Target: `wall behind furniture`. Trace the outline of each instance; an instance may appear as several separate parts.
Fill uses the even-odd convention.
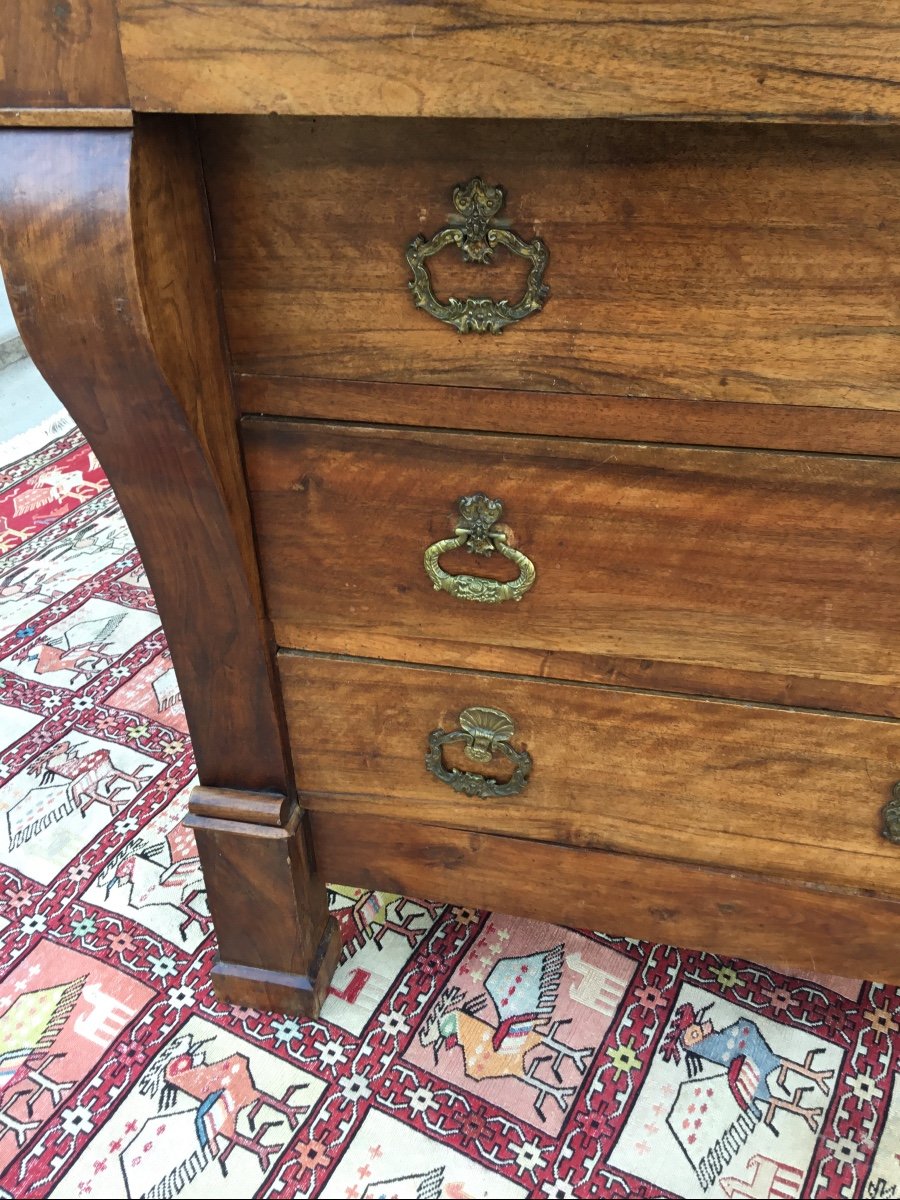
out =
[[[1,274],[0,275],[0,343],[18,335]]]

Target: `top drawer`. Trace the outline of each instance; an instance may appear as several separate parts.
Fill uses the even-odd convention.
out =
[[[898,273],[900,269],[900,132],[892,129],[518,121],[327,120],[219,118],[202,123],[203,149],[230,344],[238,373],[529,390],[533,391],[900,412]],[[504,187],[507,202],[498,217],[527,242],[539,235],[550,251],[545,279],[551,290],[543,310],[496,335],[458,332],[413,306],[405,250],[417,233],[429,237],[449,224],[452,188],[476,176]],[[428,260],[438,297],[519,297],[528,265],[499,249],[492,265],[464,263],[458,249],[448,247]],[[516,429],[512,396],[482,427]],[[390,400],[381,397],[362,418],[394,420]]]
[[[215,112],[374,114],[402,116],[729,116],[734,119],[877,120],[899,115],[900,22],[895,6],[880,0],[816,0],[800,5],[783,0],[685,0],[636,4],[631,0],[479,0],[477,6],[449,0],[194,0],[188,6],[171,0],[118,0],[119,24],[132,104],[139,109]]]

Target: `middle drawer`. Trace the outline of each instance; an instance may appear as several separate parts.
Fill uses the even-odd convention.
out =
[[[331,425],[245,417],[243,439],[267,605],[280,646],[378,658],[458,666],[894,716],[900,715],[900,632],[894,616],[900,573],[900,460]],[[482,603],[435,589],[422,561],[428,547],[456,536],[469,522],[472,536],[436,559],[441,572],[529,583],[528,570],[502,553],[501,544],[523,553],[534,566],[534,580],[519,602]],[[492,528],[483,510],[461,517],[459,499],[479,493],[503,505]],[[493,554],[466,553],[491,545]]]

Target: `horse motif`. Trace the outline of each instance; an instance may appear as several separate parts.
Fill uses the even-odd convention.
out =
[[[180,1094],[196,1101],[195,1129],[197,1145],[191,1148],[188,1157],[200,1155],[207,1161],[213,1157],[218,1160],[223,1176],[227,1175],[227,1159],[237,1146],[256,1156],[263,1171],[268,1171],[272,1156],[282,1149],[281,1143],[262,1141],[268,1130],[286,1124],[288,1131],[296,1129],[309,1108],[289,1102],[299,1086],[291,1084],[280,1099],[257,1088],[253,1078],[248,1057],[238,1052],[209,1062],[204,1048],[213,1038],[199,1040],[187,1032],[175,1038],[144,1074],[138,1086],[140,1094],[156,1098],[160,1116],[177,1108]],[[264,1109],[272,1110],[284,1119],[267,1120],[257,1124],[257,1118]],[[242,1115],[250,1131],[249,1135],[240,1132],[238,1126]]]
[[[93,802],[105,805],[114,813],[126,802],[116,798],[131,786],[137,791],[148,781],[142,777],[142,772],[151,768],[150,764],[142,764],[132,773],[114,764],[109,749],[99,748],[85,755],[79,755],[79,745],[66,739],[42,754],[28,768],[28,774],[41,776],[41,785],[46,786],[57,776],[69,781],[66,790],[67,800],[84,815]]]

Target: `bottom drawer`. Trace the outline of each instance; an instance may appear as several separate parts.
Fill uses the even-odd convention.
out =
[[[284,651],[278,656],[301,801],[313,813],[370,816],[691,864],[895,898],[900,897],[900,847],[885,839],[883,809],[900,774],[900,724],[884,720],[670,696],[467,671],[405,666]],[[459,724],[460,713],[478,707],[503,711],[515,728],[494,742],[476,733],[473,760]],[[502,719],[476,715],[467,725],[504,734]],[[481,774],[493,779],[486,796],[465,794]],[[435,774],[425,767],[428,745]],[[490,761],[476,761],[481,749]]]
[[[563,924],[738,956],[769,964],[778,963],[802,973],[824,973],[900,983],[900,903],[857,893],[812,888],[799,884],[604,851],[581,849],[370,815],[312,812],[310,824],[317,865],[324,876],[365,888],[400,893]]]

